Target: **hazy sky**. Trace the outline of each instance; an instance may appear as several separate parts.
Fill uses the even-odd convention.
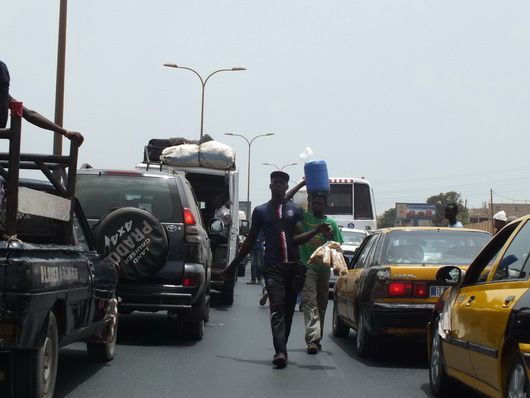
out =
[[[211,0],[205,1],[69,0],[68,11],[65,128],[82,131],[87,139],[80,152],[80,161],[107,168],[131,168],[142,158],[143,147],[149,139],[182,136],[198,139],[200,123],[200,82],[190,71],[163,68],[165,61],[191,67],[205,75],[221,67],[244,66],[248,71],[217,74],[206,85],[205,132],[235,148],[240,172],[241,199],[246,197],[248,145],[240,138],[223,136],[230,131],[250,137],[271,131],[277,135],[256,140],[252,147],[251,201],[255,204],[269,199],[267,162],[282,165],[296,161],[306,145],[312,148],[316,159],[326,159],[331,176],[364,176],[373,184],[378,214],[400,202],[422,202],[430,195],[455,189],[474,207],[489,199],[489,188],[507,198],[530,200],[530,166],[528,162],[530,114],[530,1],[374,0],[304,1]],[[0,0],[1,24],[0,58],[10,66],[12,96],[53,119],[59,0]],[[52,151],[52,136],[24,124],[23,149],[27,151]],[[304,174],[302,164],[287,169],[296,181]],[[496,202],[511,202],[500,196],[494,196]]]

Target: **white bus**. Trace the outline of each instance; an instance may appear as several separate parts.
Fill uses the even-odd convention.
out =
[[[341,228],[350,228],[367,230],[368,231],[377,229],[376,220],[376,213],[373,190],[369,182],[363,178],[352,178],[330,178],[330,191],[328,199],[328,206],[326,214],[333,218]],[[307,208],[307,192],[305,187],[297,192],[293,199],[298,205]]]

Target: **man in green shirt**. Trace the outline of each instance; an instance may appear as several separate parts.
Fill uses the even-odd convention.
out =
[[[304,314],[305,326],[305,338],[308,354],[316,354],[321,347],[320,343],[323,333],[324,319],[328,301],[329,288],[330,268],[323,264],[315,264],[309,263],[309,259],[312,253],[320,246],[331,240],[339,243],[343,243],[343,239],[339,228],[333,219],[325,215],[325,211],[327,207],[327,192],[316,192],[308,195],[308,211],[304,213],[304,230],[309,231],[315,228],[315,226],[325,223],[329,225],[331,229],[329,234],[318,233],[310,240],[306,243],[300,246],[300,256],[302,263],[306,266],[307,270],[303,289],[302,290],[302,306]],[[287,195],[289,199],[293,197],[295,192],[305,185],[305,181],[302,181],[290,191]]]

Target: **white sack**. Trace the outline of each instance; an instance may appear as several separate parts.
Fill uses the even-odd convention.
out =
[[[219,169],[229,169],[233,164],[235,160],[235,154],[232,148],[225,144],[215,141],[209,141],[200,145],[199,158],[199,162],[202,167],[205,167]]]
[[[171,166],[182,167],[199,167],[199,145],[193,144],[183,144],[181,145],[173,146],[165,148],[162,152],[160,159],[163,163]]]

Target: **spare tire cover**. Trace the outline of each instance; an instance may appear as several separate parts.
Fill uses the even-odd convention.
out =
[[[130,207],[115,209],[107,214],[94,226],[94,234],[97,252],[108,257],[111,261],[117,264],[120,279],[136,280],[147,277],[157,272],[164,266],[168,251],[168,242],[166,233],[160,222],[150,213],[141,209]]]

